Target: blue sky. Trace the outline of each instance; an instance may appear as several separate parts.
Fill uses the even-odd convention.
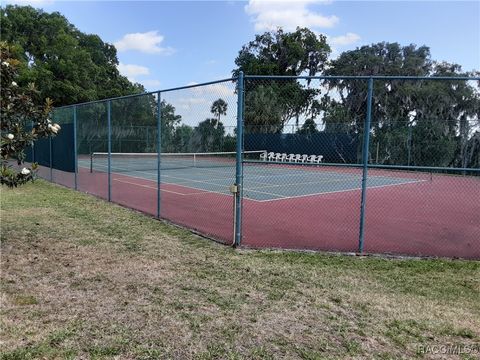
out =
[[[242,45],[253,39],[255,34],[280,26],[290,31],[297,26],[307,26],[316,32],[326,34],[336,56],[343,51],[381,41],[397,42],[405,44],[429,45],[433,59],[458,63],[466,70],[480,69],[480,1],[376,1],[283,1],[279,2],[254,0],[244,1],[86,1],[79,2],[67,1],[37,0],[15,2],[43,8],[47,12],[58,11],[83,32],[97,34],[105,41],[117,45],[121,72],[132,80],[142,83],[149,90],[155,90],[229,77],[234,66],[234,60]]]

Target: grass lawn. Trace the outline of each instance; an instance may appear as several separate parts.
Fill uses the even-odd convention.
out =
[[[308,253],[234,250],[135,212],[95,198],[41,181],[13,190],[1,189],[1,359],[163,359],[240,359],[425,358],[478,358],[479,352],[454,356],[434,354],[435,346],[456,345],[463,350],[480,345],[480,262],[437,260],[411,260],[342,256]]]

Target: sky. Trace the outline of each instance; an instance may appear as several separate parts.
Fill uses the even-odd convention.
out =
[[[234,60],[242,46],[252,40],[256,34],[280,27],[292,31],[298,26],[307,27],[314,31],[328,36],[328,41],[333,49],[332,57],[337,57],[341,52],[381,41],[398,42],[403,45],[413,44],[430,46],[433,60],[453,62],[462,65],[463,71],[480,70],[480,1],[317,1],[313,0],[275,1],[256,0],[242,1],[78,1],[35,0],[3,1],[8,3],[28,4],[48,12],[58,11],[81,31],[98,35],[105,41],[117,45],[120,72],[131,80],[143,84],[147,90],[152,91],[230,77],[235,66]]]

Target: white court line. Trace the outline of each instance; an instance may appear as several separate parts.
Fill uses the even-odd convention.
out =
[[[172,183],[164,181],[161,181],[161,184],[165,184],[174,185],[186,188],[198,190],[203,191],[200,193],[194,193],[180,194],[183,195],[199,195],[205,193],[213,193],[223,195],[231,195],[227,192],[222,192],[207,190],[205,189],[188,186],[183,185],[176,183]],[[157,183],[157,180],[153,179],[145,179],[147,178],[131,175],[125,175],[121,173],[111,173],[121,176],[130,177],[143,180],[146,181],[151,181]],[[225,185],[212,184],[208,184],[211,185],[223,186]],[[139,184],[133,183],[131,183],[141,186],[143,186]],[[254,200],[252,201],[256,201],[258,200]]]
[[[258,190],[253,190],[259,188],[248,188],[244,187],[244,192],[248,191],[251,192],[264,194],[273,196],[277,197],[276,199],[260,200],[248,198],[250,200],[260,202],[265,202],[296,198],[298,198],[310,196],[314,196],[334,193],[352,191],[361,190],[361,188],[357,188],[326,192],[315,193],[302,195],[292,196],[287,196],[275,193],[262,191]],[[391,186],[402,185],[419,182],[428,181],[426,180],[413,180],[411,181],[393,184],[389,184],[373,186],[368,186],[367,189],[379,188]],[[211,192],[208,190],[191,187],[192,188],[209,192]],[[299,183],[299,185],[306,184],[308,183]],[[286,186],[284,185],[274,185],[277,186]],[[220,186],[221,185],[215,184],[210,185],[216,185]],[[210,191],[216,193],[220,192]]]
[[[114,180],[119,182],[126,183],[142,187],[145,187],[150,189],[157,190],[157,187],[152,187],[154,186],[140,184],[133,182],[128,181],[116,178],[112,180]],[[160,188],[160,191],[171,193],[183,196],[194,195],[199,194],[203,194],[201,193],[181,193],[173,191]],[[167,184],[169,183],[165,183],[163,184]]]
[[[177,194],[184,195],[194,195],[201,194],[205,192],[210,193],[214,193],[224,195],[228,195],[228,193],[225,193],[198,188],[189,186],[181,185],[181,184],[162,181],[161,184],[175,185],[181,187],[198,190],[203,191],[200,193],[186,193],[188,194],[179,193]],[[130,175],[126,175],[119,173],[111,173],[117,175],[130,177],[143,180],[146,181],[151,181],[157,183],[157,180],[153,179],[148,179],[141,177]],[[144,185],[133,183],[131,183],[140,186],[144,186],[148,187],[148,185]],[[210,185],[214,185],[223,186],[223,185],[214,184],[210,184]],[[152,188],[156,190],[156,187]]]
[[[189,182],[194,182],[207,183],[210,181],[216,181],[227,180],[231,180],[233,179],[225,178],[212,179],[204,180],[199,180],[187,178],[177,177],[178,176],[163,175],[163,176],[174,179],[178,179],[183,180]],[[216,185],[215,183],[214,185]]]
[[[142,173],[155,176],[157,175],[157,171],[153,172],[138,170],[133,170],[129,168],[125,168],[117,166],[111,166],[112,173],[115,173],[120,175],[122,174],[115,171],[116,170],[126,172],[133,172]],[[108,168],[108,166],[106,165],[101,165],[97,164],[96,166],[105,167],[103,168]],[[153,180],[155,179],[150,179],[142,178],[145,180]],[[90,169],[89,166],[88,169]]]
[[[147,174],[156,177],[157,173],[156,171],[154,172],[139,170],[132,170],[128,168],[124,168],[116,166],[111,168],[114,170],[122,171],[130,173],[136,173]],[[183,180],[188,183],[193,182],[197,182],[205,184],[221,186],[225,186],[222,184],[210,183],[206,181],[189,179],[190,178],[184,178],[167,175],[162,175],[165,177]],[[156,179],[152,179],[139,176],[130,175],[126,175],[113,171],[111,172],[113,173],[145,180],[153,181],[157,181]],[[164,183],[171,184],[188,187],[195,189],[199,189],[197,188],[183,185],[180,181],[180,183],[176,182],[174,183],[162,181],[160,182]],[[208,181],[225,180],[230,180],[226,178],[222,178],[220,179],[213,179]],[[104,165],[98,165],[96,166],[109,167]],[[203,190],[202,188],[198,190]]]
[[[228,193],[224,193],[215,191],[208,190],[200,188],[186,186],[175,183],[161,182],[163,184],[175,185],[187,188],[192,189],[200,190],[202,192],[190,193],[181,193],[169,190],[161,189],[159,190],[172,193],[184,196],[199,195],[206,193],[213,193],[225,195],[229,195]],[[121,182],[157,190],[157,187],[152,187],[154,186],[140,184],[120,179],[116,178],[112,180]],[[252,192],[261,193],[278,197],[285,197],[285,196],[273,193],[266,192],[248,189],[245,188],[244,191],[248,190]],[[151,181],[155,181],[156,180],[145,179],[141,177],[137,177],[131,176],[135,178]],[[249,200],[257,201],[259,200],[250,199]],[[212,185],[216,185],[221,186],[216,184],[209,184]]]
[[[115,166],[111,168],[115,170],[116,169],[120,171],[139,173],[143,173],[157,177],[157,171],[153,172],[142,170],[132,170],[128,168],[124,168],[116,166]],[[183,180],[189,182],[193,182],[208,183],[207,180],[197,180],[189,178],[183,178],[181,177],[162,174],[162,176],[170,178]],[[231,180],[228,178],[219,178],[217,179],[208,179],[208,181]],[[105,165],[101,165],[97,164],[97,166],[107,168],[109,167]],[[147,179],[150,180],[156,181],[155,179]],[[217,184],[211,184],[214,185],[219,185]],[[115,171],[112,173],[116,173]],[[128,176],[130,175],[125,175]]]
[[[300,198],[311,196],[317,196],[343,192],[356,191],[361,190],[361,188],[358,188],[332,191],[293,196],[286,196],[278,194],[259,191],[244,188],[244,192],[247,191],[262,193],[269,195],[275,196],[280,198],[273,199],[263,200],[252,199],[247,197],[246,200],[257,202],[267,202],[291,199]],[[374,186],[368,186],[367,189],[380,188],[384,187],[395,186],[428,181],[426,180],[414,180],[395,184],[390,184]],[[181,185],[177,183],[161,182],[167,184],[180,186],[192,189],[200,190],[207,193],[213,193],[223,195],[228,195],[230,194],[221,192],[208,190],[203,189],[189,186]],[[158,181],[154,179],[147,179],[143,177],[136,176],[130,175],[125,175],[121,173],[114,173],[118,175],[131,177],[144,180],[153,181]],[[156,173],[150,173],[146,171],[141,171],[139,170],[134,172],[156,175]],[[215,184],[199,181],[198,182],[210,185],[225,186],[223,185]],[[117,167],[119,169],[131,172],[131,170]],[[183,195],[196,195],[197,193],[191,194],[180,194]],[[298,174],[287,174],[284,176],[293,175],[300,175]],[[377,177],[382,179],[382,175]],[[392,179],[388,177],[383,177],[383,178]],[[273,176],[282,176],[280,174]],[[269,177],[268,175],[263,177]],[[141,186],[143,185],[135,184]]]
[[[257,200],[253,200],[255,201],[260,202],[269,202],[282,200],[300,198],[312,196],[318,196],[331,194],[344,192],[355,191],[361,190],[361,188],[356,188],[352,189],[339,190],[324,192],[309,194],[295,196],[291,196],[280,199]],[[403,185],[429,181],[427,180],[414,180],[412,181],[394,184],[390,184],[374,186],[367,186],[367,190],[371,189],[388,187],[393,186]]]
[[[259,178],[279,177],[294,176],[302,176],[310,174],[301,170],[295,169],[290,169],[298,172],[290,172],[286,174],[282,173],[277,173],[284,170],[280,169],[276,169],[277,174],[260,175],[248,174],[250,175]],[[112,169],[117,169],[122,170],[128,172],[132,172],[143,173],[151,175],[157,175],[157,171],[151,172],[143,170],[138,170],[132,169],[128,167],[123,167],[112,165]],[[195,169],[201,169],[200,171],[206,172],[210,172],[216,174],[223,175],[227,172],[220,170],[215,170],[215,168],[205,168],[199,167]],[[167,169],[159,169],[162,171],[175,171],[182,172],[182,170],[191,169],[196,167],[189,167],[191,168]],[[94,166],[108,168],[108,165],[98,163]],[[164,174],[163,172],[162,176],[176,178],[180,178],[173,176]],[[232,178],[235,178],[235,173],[233,171]],[[187,179],[189,181],[193,181],[195,180]],[[185,175],[189,175],[188,171]],[[223,178],[217,180],[223,180]],[[354,174],[350,176],[355,176]],[[197,180],[201,182],[201,180]]]
[[[252,189],[259,189],[273,187],[290,186],[294,186],[312,184],[318,184],[334,182],[343,182],[346,180],[344,179],[336,179],[327,180],[329,179],[325,179],[320,181],[304,182],[298,182],[286,184],[281,184],[269,185],[251,188]],[[358,179],[361,181],[361,178]]]
[[[356,179],[322,179],[324,180],[317,181],[303,182],[299,182],[284,184],[280,184],[268,185],[251,188],[252,189],[258,189],[274,187],[289,186],[298,186],[312,184],[334,183],[337,182],[344,182],[348,180],[358,180]],[[379,177],[371,176],[373,177],[369,177],[369,179],[375,178],[382,179],[386,179],[390,180],[393,178],[389,177]],[[361,181],[361,177],[359,177],[358,181]],[[418,181],[416,180],[411,180],[414,181]],[[402,184],[404,183],[406,182],[402,182]]]
[[[190,186],[186,186],[181,184],[175,183],[161,182],[161,183],[174,185],[186,187],[187,188],[199,190],[210,193],[214,193],[224,195],[228,195],[228,193],[219,192],[217,191],[207,190],[202,188],[198,188]],[[201,183],[208,185],[215,185],[219,187],[222,187],[226,185],[221,184],[211,183],[204,181],[200,181],[198,180],[194,182]],[[282,195],[271,193],[259,191],[251,190],[253,192],[263,193],[269,195],[275,196],[278,197],[283,197]],[[139,177],[131,175],[125,175],[123,176],[128,176],[140,179],[152,181],[157,181],[154,179],[146,179],[142,177]],[[137,172],[143,173],[147,173],[149,172],[141,171],[134,171]],[[125,170],[124,168],[116,167],[116,169],[120,169]],[[121,175],[123,174],[116,173],[115,174]],[[191,179],[184,179],[188,181]],[[181,195],[185,195],[187,194],[183,194]],[[196,193],[192,194],[193,195]]]
[[[268,178],[298,176],[309,176],[312,174],[323,175],[325,178],[326,172],[320,172],[316,173],[312,172],[306,172],[301,169],[286,169],[296,171],[298,172],[288,172],[285,174],[280,173],[278,174],[271,174],[265,175],[249,174],[247,175],[257,178]],[[112,167],[127,172],[133,172],[142,173],[150,175],[155,176],[157,175],[157,171],[153,172],[142,170],[133,170],[129,168],[125,168],[117,166]],[[211,172],[217,174],[225,174],[225,171],[217,170],[212,169],[214,168],[201,168],[200,166],[201,171]],[[356,178],[362,175],[350,174],[342,174],[342,176],[346,176],[352,178]],[[208,183],[204,180],[195,180],[188,178],[182,180],[191,181],[196,181],[202,183]],[[183,179],[182,178],[169,175],[165,175],[165,173],[162,173],[162,176],[173,178]],[[333,177],[338,176],[338,174],[330,171],[326,173]],[[98,164],[95,166],[106,168],[109,166],[96,163]],[[181,172],[183,169],[162,169],[168,171],[175,170]],[[223,178],[219,179],[212,179],[212,181],[221,180],[230,179],[228,178]],[[277,172],[286,170],[284,169],[276,168]],[[266,182],[261,182],[250,180],[251,182],[264,183]],[[188,171],[185,175],[189,175]],[[384,177],[388,179],[390,177]],[[217,183],[212,185],[218,185]]]
[[[257,190],[253,190],[249,188],[244,188],[244,194],[247,191],[252,192],[265,194],[281,198],[288,198],[283,195],[278,194],[274,193],[261,191]],[[257,201],[262,201],[260,200],[254,200]],[[275,199],[278,200],[280,199]]]

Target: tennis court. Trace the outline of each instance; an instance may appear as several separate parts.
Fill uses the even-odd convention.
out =
[[[149,93],[74,105],[57,110],[55,119],[62,127],[62,133],[35,146],[30,157],[41,164],[39,175],[52,181],[185,227],[225,244],[254,248],[271,248],[479,259],[480,175],[475,154],[476,119],[469,119],[461,128],[457,118],[443,117],[420,97],[417,104],[398,104],[396,98],[373,101],[374,89],[402,89],[406,86],[429,93],[434,80],[445,86],[472,79],[377,78],[266,78],[251,76],[191,85]],[[313,114],[313,109],[293,107],[286,99],[295,85],[336,97],[345,85],[359,101],[351,103],[344,99],[344,104],[331,113],[324,111]],[[227,104],[228,111],[221,114],[211,110],[220,99]],[[460,129],[466,130],[462,142],[458,137]],[[241,184],[241,192],[234,193],[236,183]],[[237,157],[243,150],[243,162],[237,162]],[[401,108],[401,112],[391,110],[392,104]],[[286,92],[278,99],[276,92]],[[292,109],[301,112],[293,117]]]
[[[361,189],[361,174],[357,172],[349,173],[344,171],[340,168],[336,170],[327,167],[293,164],[276,164],[261,163],[244,166],[244,198],[254,201],[265,202],[357,190]],[[161,164],[161,191],[174,193],[185,196],[198,195],[204,193],[212,193],[230,195],[229,188],[235,176],[235,162],[234,153],[212,153],[202,154],[163,154]],[[157,154],[117,154],[113,153],[111,163],[112,181],[124,183],[157,189]],[[423,180],[378,175],[369,177],[368,188],[375,188],[409,184],[418,182]],[[102,153],[96,153],[89,158],[79,159],[79,166],[89,169],[93,172],[108,172],[108,154]],[[253,151],[248,154],[262,153],[259,151]],[[145,183],[144,179],[152,183]]]

